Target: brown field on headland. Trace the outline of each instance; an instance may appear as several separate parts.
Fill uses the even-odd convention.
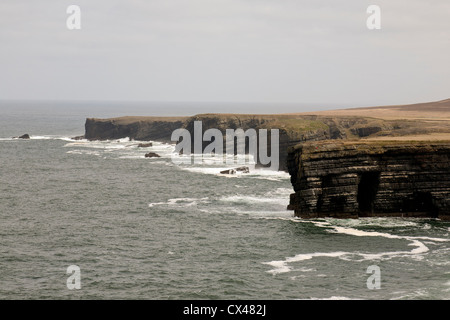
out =
[[[293,113],[296,115],[310,115],[333,116],[349,116],[370,117],[387,120],[398,120],[402,119],[415,120],[446,121],[450,121],[450,99],[442,100],[441,101],[403,105],[381,106],[358,108],[340,109],[314,112],[300,113]]]
[[[379,136],[375,135],[371,135],[361,139],[368,140],[382,140],[386,141],[390,140],[403,141],[427,141],[450,140],[450,99],[442,100],[441,101],[403,105],[381,106],[357,108],[341,109],[312,112],[298,113],[292,113],[291,116],[306,115],[312,115],[322,117],[330,117],[338,119],[344,117],[359,117],[368,119],[372,118],[375,125],[377,120],[386,121],[402,121],[411,125],[408,130],[392,132],[392,135],[384,134]]]

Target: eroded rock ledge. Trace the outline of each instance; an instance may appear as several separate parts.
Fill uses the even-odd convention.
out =
[[[450,220],[450,141],[417,142],[409,141],[329,141],[308,142],[289,148],[287,163],[295,193],[291,194],[289,208],[295,211],[295,215],[304,218],[328,217],[349,218],[376,216],[431,217]]]

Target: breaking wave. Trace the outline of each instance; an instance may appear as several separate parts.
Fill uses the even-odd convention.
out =
[[[325,228],[326,232],[340,234],[344,234],[357,237],[380,237],[390,239],[406,240],[410,243],[406,245],[414,248],[410,250],[392,251],[374,253],[352,252],[345,251],[325,252],[304,253],[283,259],[285,260],[276,260],[263,263],[272,267],[268,272],[274,275],[276,274],[285,273],[295,270],[297,270],[290,264],[319,257],[336,258],[349,261],[380,260],[384,260],[399,257],[409,257],[420,258],[431,250],[424,242],[431,245],[437,242],[449,242],[450,239],[421,236],[401,236],[383,232],[369,231],[365,231],[349,227],[335,225],[330,222],[326,221],[305,220],[299,219],[292,219],[291,221],[303,223],[311,223],[321,228]],[[409,220],[403,223],[410,224]],[[345,219],[343,223],[348,223]],[[355,220],[357,223],[361,220]]]

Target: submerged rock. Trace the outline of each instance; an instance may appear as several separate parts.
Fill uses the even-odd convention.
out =
[[[236,174],[237,172],[248,173],[250,172],[248,167],[247,166],[243,166],[241,167],[236,168],[232,169],[229,169],[221,171],[219,172],[222,174]]]
[[[30,139],[30,135],[29,134],[25,134],[18,137],[20,139]]]
[[[78,140],[76,141],[81,140],[85,139],[85,136],[83,135],[74,137],[70,138],[73,140]]]
[[[237,172],[233,169],[229,169],[225,170],[219,172],[222,174],[234,174]]]
[[[159,157],[161,156],[153,152],[150,152],[144,155],[146,156],[144,157],[149,158],[155,157]]]

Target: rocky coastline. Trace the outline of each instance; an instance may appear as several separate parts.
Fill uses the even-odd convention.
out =
[[[85,125],[85,138],[89,140],[98,140],[119,139],[128,137],[132,140],[171,142],[172,131],[181,128],[187,129],[194,138],[194,121],[201,121],[203,132],[209,129],[219,129],[225,137],[225,129],[236,129],[240,128],[244,130],[253,129],[257,131],[264,129],[268,130],[279,129],[279,170],[287,171],[288,148],[303,143],[311,141],[354,139],[400,135],[411,133],[425,133],[429,131],[429,125],[422,125],[417,121],[382,120],[367,117],[349,116],[342,116],[338,117],[314,115],[256,115],[234,114],[203,114],[190,117],[125,117],[105,119],[87,118]],[[207,146],[211,142],[204,142],[203,148]],[[268,144],[268,154],[272,153]],[[257,158],[257,165],[261,165]]]
[[[307,218],[327,217],[352,218],[367,216],[388,216],[450,218],[450,99],[433,103],[388,107],[363,108],[354,110],[346,109],[329,112],[266,115],[232,114],[202,114],[189,117],[125,117],[106,119],[86,118],[84,139],[93,140],[121,139],[127,137],[134,140],[171,142],[171,136],[174,130],[182,128],[190,132],[193,140],[195,121],[201,121],[203,133],[209,129],[219,129],[225,137],[225,129],[279,130],[279,170],[289,171],[295,192],[291,195],[288,209],[294,210],[296,216]],[[385,115],[376,119],[372,114]],[[203,148],[210,143],[203,141]],[[268,143],[268,154],[272,154]],[[262,165],[257,158],[256,165]]]

